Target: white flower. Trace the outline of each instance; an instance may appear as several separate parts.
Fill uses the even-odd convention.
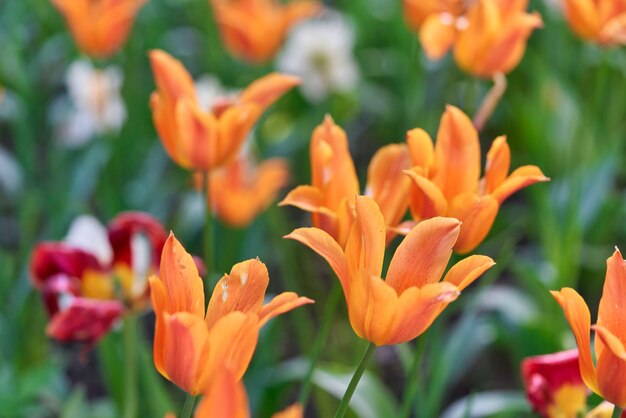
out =
[[[105,133],[119,131],[126,118],[126,108],[120,94],[120,89],[123,82],[123,76],[120,68],[111,66],[101,70],[95,69],[89,61],[82,59],[71,63],[66,74],[66,82],[69,98],[72,103],[73,111],[64,119],[59,136],[59,141],[66,146],[79,146],[87,142],[95,135],[101,135]]]
[[[300,88],[304,96],[312,102],[319,102],[333,92],[344,92],[352,90],[358,82],[358,69],[353,56],[354,40],[354,29],[339,13],[333,13],[321,18],[307,21],[297,26],[291,33],[277,61],[277,66],[280,71],[299,76],[302,81]]]
[[[81,215],[74,219],[64,240],[65,243],[71,246],[82,250],[93,255],[103,266],[107,266],[113,261],[113,250],[108,237],[108,232],[105,226],[96,218],[90,215]]]

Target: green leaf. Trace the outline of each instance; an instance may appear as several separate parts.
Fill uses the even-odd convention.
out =
[[[489,417],[499,415],[519,418],[523,414],[530,413],[530,408],[523,392],[519,391],[490,391],[473,394],[458,400],[451,405],[441,414],[441,418],[474,418]]]
[[[361,418],[393,417],[397,415],[398,409],[397,404],[392,394],[381,380],[373,373],[366,371],[358,385],[350,404],[350,409]],[[340,400],[348,385],[354,371],[349,366],[327,363],[317,367],[313,375],[313,382],[315,386]],[[298,358],[283,363],[278,367],[272,370],[273,383],[278,384],[301,380],[305,376],[307,368],[307,359]]]

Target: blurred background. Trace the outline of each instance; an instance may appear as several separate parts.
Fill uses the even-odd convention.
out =
[[[176,234],[190,252],[202,254],[203,203],[188,173],[169,160],[155,131],[148,102],[155,87],[146,52],[157,47],[180,59],[198,83],[199,95],[209,102],[273,70],[307,73],[302,85],[277,102],[256,125],[250,147],[259,158],[284,157],[289,161],[292,177],[278,199],[296,185],[310,183],[308,147],[312,130],[329,114],[346,130],[362,185],[371,156],[383,144],[404,142],[407,129],[422,127],[434,136],[446,104],[455,104],[471,116],[492,84],[462,73],[449,56],[438,62],[429,61],[403,18],[400,0],[340,0],[326,2],[332,12],[296,27],[272,63],[254,66],[237,60],[224,51],[208,0],[151,0],[141,9],[125,46],[111,58],[96,61],[80,55],[61,15],[48,0],[0,0],[0,340],[0,417],[116,417],[120,400],[120,329],[115,329],[93,350],[54,342],[45,335],[47,317],[40,295],[30,284],[28,265],[33,246],[40,240],[62,240],[75,217],[90,213],[105,223],[124,210],[140,210],[152,214]],[[415,417],[532,416],[524,396],[519,366],[524,357],[574,347],[573,337],[560,308],[547,291],[567,286],[578,288],[594,312],[603,285],[606,258],[626,240],[625,212],[626,52],[623,48],[604,49],[581,41],[571,31],[553,1],[532,1],[528,9],[539,11],[546,26],[532,35],[522,62],[508,77],[508,89],[480,136],[483,155],[497,135],[505,134],[512,149],[512,167],[537,164],[553,181],[528,188],[505,202],[487,239],[474,253],[490,255],[498,264],[471,287],[416,342],[379,349],[353,401],[353,417],[391,417],[397,414],[415,346],[423,352]],[[334,276],[325,263],[308,249],[280,238],[295,228],[311,223],[306,213],[272,204],[249,228],[238,229],[216,222],[216,273],[226,273],[235,262],[258,256],[270,268],[270,294],[289,289],[317,300],[316,304],[291,313],[265,327],[246,380],[253,416],[266,417],[292,403],[306,371],[305,356],[312,344]],[[317,371],[310,416],[330,417],[366,344],[354,335],[342,303]],[[140,416],[162,417],[167,410],[178,411],[184,394],[155,372],[151,358],[153,314],[141,318]],[[105,113],[95,113],[86,95],[93,86],[94,69],[107,75]],[[326,77],[316,77],[315,63],[328,72]]]

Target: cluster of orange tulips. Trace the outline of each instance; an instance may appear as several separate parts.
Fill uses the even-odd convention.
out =
[[[404,343],[419,337],[460,293],[496,263],[487,255],[470,255],[447,269],[451,256],[471,253],[486,239],[503,202],[521,188],[549,180],[537,166],[527,165],[511,170],[511,152],[505,135],[495,138],[488,152],[482,177],[479,132],[504,91],[498,81],[521,63],[529,36],[543,24],[539,14],[527,12],[527,0],[404,0],[405,17],[411,29],[417,32],[427,57],[440,60],[450,49],[460,68],[477,77],[495,79],[497,91],[488,94],[474,121],[456,106],[445,108],[435,140],[422,128],[408,130],[405,142],[381,147],[370,160],[365,188],[360,186],[345,131],[328,115],[313,132],[310,143],[311,184],[297,186],[278,204],[310,211],[312,227],[296,229],[285,237],[302,243],[320,255],[337,276],[346,301],[350,323],[356,335],[370,343],[335,416],[342,417],[373,349],[378,346]],[[108,234],[115,255],[106,263],[72,243],[41,244],[34,252],[31,271],[34,285],[41,290],[52,318],[47,332],[54,338],[95,344],[119,318],[150,303],[155,314],[154,363],[156,370],[190,395],[181,416],[191,416],[196,394],[205,396],[194,412],[196,417],[249,417],[250,411],[242,379],[255,351],[261,327],[273,318],[314,301],[287,291],[264,303],[270,274],[258,258],[238,263],[216,283],[207,306],[202,262],[192,257],[178,240],[153,219],[138,213],[112,221]],[[256,164],[245,144],[254,126],[267,109],[301,81],[295,76],[277,73],[265,75],[234,96],[225,97],[209,109],[202,108],[191,77],[182,63],[163,50],[148,52],[156,88],[149,100],[155,129],[172,161],[193,173],[207,200],[207,210],[228,224],[244,228],[273,201],[290,176],[286,160],[275,159]],[[626,263],[617,249],[609,261],[597,322],[592,327],[589,309],[574,288],[552,292],[572,327],[579,351],[528,359],[522,367],[529,398],[536,411],[546,417],[574,417],[585,412],[588,388],[608,401],[586,416],[614,416],[626,406]],[[324,12],[321,2],[301,0],[285,4],[277,0],[210,0],[223,43],[233,56],[255,65],[273,59],[290,28],[302,20]],[[92,57],[106,58],[121,48],[145,0],[51,0],[64,16],[79,49]],[[622,0],[563,0],[564,12],[573,30],[583,38],[604,45],[626,44],[626,2]],[[306,406],[296,404],[274,417],[302,417]],[[396,239],[400,241],[384,274],[385,248]],[[595,331],[595,364],[591,353],[590,331]],[[148,255],[137,248],[145,244]],[[209,258],[205,269],[214,269]]]

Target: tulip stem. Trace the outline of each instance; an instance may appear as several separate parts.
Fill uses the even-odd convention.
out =
[[[191,395],[187,393],[184,403],[180,418],[190,418],[192,415],[193,410],[196,399],[196,396]]]
[[[422,361],[424,350],[425,352],[425,339],[419,339],[414,352],[413,361],[408,372],[407,377],[408,383],[403,396],[403,400],[401,412],[398,418],[409,418],[415,398],[419,389],[420,379],[420,374],[419,367]]]
[[[370,342],[353,376],[341,401],[336,413],[335,414],[335,418],[343,418],[347,412],[350,401],[363,374],[372,355],[376,348],[375,344]]]
[[[337,279],[333,284],[323,312],[322,323],[315,340],[310,355],[310,359],[307,371],[300,391],[299,402],[301,405],[306,406],[310,397],[312,386],[312,378],[323,348],[326,344],[333,318],[334,318],[338,303],[341,299],[342,289],[339,281]]]
[[[138,412],[137,397],[137,319],[134,314],[130,313],[124,318],[122,330],[124,349],[125,370],[124,389],[124,401],[123,418],[135,418]]]
[[[493,86],[487,93],[474,117],[473,124],[479,132],[484,126],[491,116],[505,92],[507,88],[507,81],[505,75],[501,73],[496,73],[493,78],[494,84]]]
[[[623,409],[615,405],[614,408],[612,415],[612,418],[620,418],[621,414],[622,416]]]

